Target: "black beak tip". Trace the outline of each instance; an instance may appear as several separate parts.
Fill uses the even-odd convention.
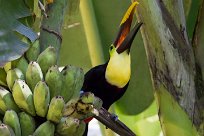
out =
[[[121,53],[125,51],[125,50],[129,50],[127,51],[129,52],[133,41],[136,35],[140,28],[143,24],[144,23],[140,22],[139,23],[138,22],[126,37],[119,47],[118,47],[116,51],[119,53]]]

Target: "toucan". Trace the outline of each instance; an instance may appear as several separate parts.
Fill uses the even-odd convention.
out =
[[[121,98],[127,89],[127,88],[129,84],[131,72],[131,64],[130,49],[135,36],[139,30],[142,24],[143,23],[137,23],[133,28],[130,32],[130,30],[136,6],[137,6],[138,2],[133,2],[130,7],[129,7],[122,20],[120,26],[119,31],[115,40],[110,46],[109,51],[110,56],[107,62],[104,64],[96,66],[89,70],[85,75],[85,77],[82,89],[85,92],[90,92],[94,93],[94,95],[100,98],[103,102],[103,103],[102,107],[108,110],[111,105],[116,101]],[[86,135],[87,131],[86,133],[85,131],[84,136]]]

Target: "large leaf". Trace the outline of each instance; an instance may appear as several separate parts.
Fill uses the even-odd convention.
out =
[[[25,4],[23,0],[17,0],[19,1],[13,0],[0,0],[0,66],[3,66],[6,62],[14,60],[20,57],[27,50],[29,46],[21,41],[17,35],[18,34],[28,37],[30,40],[32,42],[36,40],[37,36],[32,30],[32,29],[24,25],[20,22],[19,23],[18,19],[31,16],[31,13],[27,6],[29,5]]]
[[[128,126],[129,126],[132,131],[136,134],[140,136],[161,136],[162,134],[161,127],[159,122],[159,118],[157,114],[157,106],[156,101],[153,101],[151,105],[149,107],[139,114],[135,115],[129,115],[122,113],[124,112],[119,110],[121,109],[117,108],[116,109],[116,113],[119,114],[119,118]],[[146,131],[147,129],[148,127],[148,131]]]

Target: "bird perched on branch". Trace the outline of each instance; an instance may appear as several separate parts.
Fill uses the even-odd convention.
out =
[[[113,44],[111,44],[109,50],[110,56],[108,61],[104,64],[95,67],[91,69],[85,74],[85,78],[84,83],[82,89],[85,92],[91,92],[98,97],[103,100],[103,107],[108,110],[111,105],[116,101],[121,98],[127,89],[130,80],[131,70],[131,63],[130,52],[131,46],[135,36],[139,30],[142,24],[143,23],[138,23],[134,26],[132,30],[130,31],[131,26],[134,13],[135,13],[135,9],[138,3],[139,2],[133,2],[125,14],[121,22],[118,34]],[[87,132],[85,132],[84,136],[85,136]]]

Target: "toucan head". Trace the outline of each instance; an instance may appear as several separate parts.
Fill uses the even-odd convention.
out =
[[[109,52],[110,50],[110,56],[114,53],[112,52],[117,52],[119,54],[124,52],[124,51],[128,53],[129,54],[132,43],[134,39],[142,24],[143,23],[137,23],[133,28],[130,32],[130,30],[133,18],[133,14],[134,16],[136,6],[140,3],[136,2],[133,2],[132,4],[126,12],[120,24],[119,32],[118,33],[116,38],[114,42],[110,47]]]
[[[138,2],[133,2],[125,14],[121,22],[118,34],[114,42],[110,47],[109,51],[110,55],[110,58],[108,62],[106,70],[105,77],[108,82],[109,83],[120,88],[124,87],[129,81],[130,79],[131,70],[130,63],[130,49],[133,41],[136,34],[140,28],[142,24],[143,23],[137,23],[131,31],[130,32],[131,25],[133,18],[134,12],[135,14],[135,9],[138,4]]]

